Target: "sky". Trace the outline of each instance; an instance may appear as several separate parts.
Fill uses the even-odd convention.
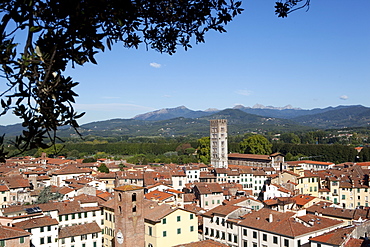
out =
[[[138,49],[126,49],[117,43],[112,50],[99,54],[96,58],[98,65],[88,64],[68,70],[68,74],[76,81],[81,83],[74,89],[79,95],[74,106],[77,112],[86,112],[85,116],[79,120],[80,124],[117,118],[131,118],[137,115],[164,108],[184,106],[192,110],[205,110],[209,108],[225,109],[240,105],[252,107],[256,104],[279,107],[290,105],[297,108],[308,109],[342,105],[362,105],[370,108],[370,0],[312,0],[309,11],[301,10],[291,13],[286,19],[278,18],[274,13],[274,1],[260,0],[243,0],[244,12],[226,26],[227,33],[208,32],[205,37],[206,42],[185,51],[180,47],[174,55],[163,54],[149,50],[142,46]],[[10,114],[0,117],[0,125],[14,124],[20,121]]]

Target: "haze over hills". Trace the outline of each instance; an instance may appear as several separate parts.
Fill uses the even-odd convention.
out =
[[[370,123],[370,108],[361,105],[329,107],[321,109],[304,110],[299,108],[294,108],[289,105],[285,107],[277,107],[258,105],[251,107],[246,107],[239,105],[232,108],[221,110],[215,109],[211,109],[203,111],[194,111],[182,106],[171,108],[162,109],[135,116],[133,119],[114,119],[103,121],[94,122],[82,125],[78,130],[84,135],[109,136],[125,135],[130,136],[173,136],[186,135],[205,136],[209,134],[209,119],[228,119],[228,129],[230,135],[259,130],[272,131],[289,131],[315,129],[324,129],[354,127],[367,127]],[[8,136],[13,136],[20,133],[22,129],[20,124],[14,125],[0,126],[0,134],[4,133]],[[59,131],[60,137],[67,137],[75,134],[73,130],[66,128]]]

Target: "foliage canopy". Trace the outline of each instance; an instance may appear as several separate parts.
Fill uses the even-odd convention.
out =
[[[182,47],[186,50],[191,47],[191,42],[202,43],[206,32],[213,30],[220,32],[225,32],[224,26],[231,21],[234,17],[242,12],[240,1],[208,0],[172,0],[168,1],[140,0],[135,1],[125,0],[96,0],[92,1],[68,0],[45,1],[41,0],[10,0],[0,2],[1,19],[0,30],[0,54],[1,68],[0,75],[6,82],[7,89],[1,93],[2,116],[9,111],[22,120],[24,130],[22,134],[15,139],[13,144],[22,152],[34,148],[48,148],[47,140],[54,144],[58,138],[56,134],[57,127],[69,125],[77,131],[78,124],[77,120],[84,115],[76,113],[72,105],[75,101],[76,94],[73,89],[78,83],[64,73],[69,64],[73,67],[89,62],[96,64],[95,55],[106,48],[110,49],[114,43],[120,43],[127,48],[137,48],[142,43],[149,49],[171,54],[175,53],[178,46]],[[0,149],[2,158],[6,155],[4,151]],[[18,42],[20,37],[25,37],[23,41]]]
[[[272,145],[264,136],[260,135],[254,135],[245,139],[241,142],[240,143],[240,147],[241,153],[248,154],[249,154],[270,155],[272,151]]]

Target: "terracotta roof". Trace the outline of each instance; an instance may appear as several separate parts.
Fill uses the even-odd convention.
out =
[[[294,197],[293,196],[293,200],[295,200],[296,204],[302,206],[315,199],[317,197],[315,197],[308,195],[298,195]]]
[[[9,189],[26,188],[30,188],[30,182],[26,179],[25,179],[21,176],[11,176],[9,177],[8,177],[0,178],[5,181],[5,182],[9,188]]]
[[[348,243],[345,243],[344,247],[352,247],[369,246],[369,240],[359,239],[351,238],[346,242]]]
[[[75,236],[80,236],[85,234],[89,234],[101,232],[101,227],[100,229],[99,225],[95,222],[91,223],[88,223],[80,225],[69,226],[61,228],[59,234],[59,238],[65,238]]]
[[[227,157],[231,158],[248,159],[255,159],[268,161],[270,162],[271,160],[269,155],[265,155],[249,154],[232,153],[227,155],[229,156]]]
[[[0,192],[7,191],[9,191],[9,189],[7,185],[1,184],[0,187]]]
[[[220,185],[221,184],[215,183],[195,183],[194,189],[196,187],[200,194],[207,194],[218,193],[222,193],[223,191]]]
[[[112,209],[114,210],[115,206],[115,200],[113,199],[111,199],[107,201],[103,203],[102,202],[102,206],[107,208]]]
[[[227,247],[229,246],[212,240],[204,240],[202,241],[195,242],[184,244],[182,244],[174,246],[172,247]]]
[[[22,229],[14,227],[11,227],[0,225],[0,240],[3,240],[15,238],[26,237],[31,235],[32,234]]]
[[[313,161],[309,160],[301,160],[299,161],[287,161],[286,163],[289,165],[294,165],[305,164],[309,164],[326,165],[334,165],[334,163],[330,162]]]
[[[357,220],[361,217],[362,219],[367,218],[367,211],[369,210],[361,209],[345,209],[333,207],[330,207],[331,203],[325,202],[321,202],[313,205],[306,209],[306,211],[312,214],[318,213],[324,216],[328,216],[337,218],[342,219],[353,219]]]
[[[13,224],[14,226],[23,229],[30,229],[37,228],[41,227],[46,226],[58,225],[59,224],[57,220],[52,218],[49,216],[44,216],[46,217],[42,217],[34,218],[27,220],[19,222]]]
[[[255,211],[242,217],[246,218],[240,222],[240,225],[261,230],[262,231],[267,231],[273,233],[290,237],[296,237],[330,227],[342,224],[343,222],[313,215],[295,216],[295,213],[291,212],[282,213],[277,211],[265,208],[263,208],[258,211]]]
[[[118,187],[114,188],[114,190],[121,191],[128,191],[139,190],[144,189],[143,187],[134,185],[125,185]]]
[[[57,171],[55,171],[51,174],[55,175],[59,175],[74,174],[83,174],[90,173],[90,171],[86,169],[80,168],[74,165],[68,165],[62,168]]]
[[[209,217],[213,217],[215,215],[226,216],[231,213],[240,208],[242,207],[231,205],[220,205],[210,210],[203,214],[203,216]]]
[[[163,218],[169,214],[177,210],[177,209],[168,204],[163,203],[165,204],[158,205],[157,203],[147,200],[145,200],[144,203],[144,216],[145,220],[148,220],[154,222],[158,222]]]
[[[144,195],[145,198],[150,200],[153,199],[160,201],[163,201],[172,197],[175,197],[175,195],[170,193],[160,191],[156,190],[150,192]]]
[[[342,246],[343,243],[346,242],[348,236],[353,232],[355,228],[353,226],[347,227],[339,228],[334,230],[312,238],[310,238],[310,241],[313,241],[328,244],[333,245]]]

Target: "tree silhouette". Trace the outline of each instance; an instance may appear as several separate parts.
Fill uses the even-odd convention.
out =
[[[59,127],[69,125],[77,131],[78,125],[77,120],[84,115],[75,112],[72,104],[78,95],[73,90],[78,83],[64,73],[67,67],[79,65],[89,62],[96,64],[95,54],[111,48],[113,44],[120,43],[127,48],[138,48],[140,44],[144,44],[146,48],[170,54],[176,53],[177,47],[182,47],[186,50],[192,47],[192,43],[202,43],[206,32],[213,30],[221,33],[225,31],[224,26],[231,21],[234,17],[242,12],[241,1],[223,0],[165,0],[161,1],[151,0],[96,0],[92,1],[70,0],[57,0],[53,1],[35,0],[30,1],[18,0],[9,0],[0,2],[0,9],[2,18],[0,26],[0,56],[1,66],[0,75],[6,82],[7,89],[0,94],[2,110],[1,115],[10,112],[22,120],[23,131],[21,135],[16,137],[13,143],[20,153],[33,148],[47,148],[58,139],[56,132]],[[0,156],[4,158],[7,153],[0,147]],[[25,36],[22,42],[15,41]]]

